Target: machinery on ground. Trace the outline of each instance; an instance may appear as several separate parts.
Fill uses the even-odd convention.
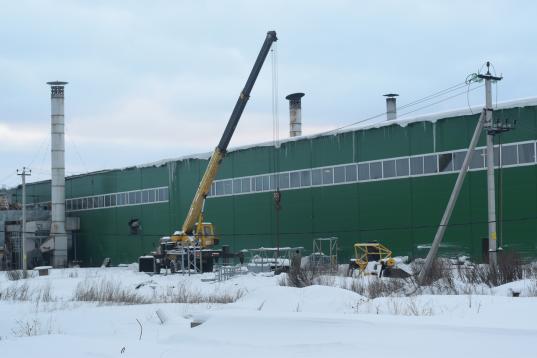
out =
[[[210,191],[211,186],[217,174],[220,164],[226,153],[230,141],[248,100],[253,87],[264,62],[272,45],[277,40],[276,31],[269,31],[247,80],[244,88],[240,94],[220,141],[212,154],[207,167],[196,192],[187,215],[181,229],[169,237],[163,237],[157,250],[150,255],[139,257],[139,271],[159,273],[161,266],[168,268],[173,272],[177,270],[193,270],[203,272],[209,272],[213,270],[214,259],[222,255],[222,250],[211,249],[218,242],[213,225],[208,222],[204,222],[203,212],[205,200]]]
[[[370,243],[358,243],[354,244],[354,249],[355,257],[349,262],[349,275],[352,275],[356,270],[359,274],[366,275],[375,275],[381,277],[396,277],[400,278],[409,277],[412,273],[404,263],[405,259],[392,257],[392,251],[380,243],[372,242]]]

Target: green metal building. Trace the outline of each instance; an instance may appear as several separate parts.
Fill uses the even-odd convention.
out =
[[[270,143],[231,150],[225,159],[205,205],[205,220],[214,223],[222,244],[230,245],[234,251],[246,248],[285,246],[302,246],[310,250],[314,238],[339,237],[340,261],[346,261],[352,254],[352,246],[354,242],[378,241],[392,249],[397,256],[425,257],[444,210],[478,118],[467,110],[405,120],[396,120],[341,132],[284,140],[277,149]],[[169,235],[180,228],[208,160],[206,155],[122,169],[104,171],[69,177],[66,181],[66,215],[80,217],[80,228],[75,243],[78,258],[86,265],[98,265],[107,256],[115,263],[129,263],[155,248],[160,237]],[[498,232],[499,245],[504,249],[516,250],[525,256],[537,257],[537,182],[536,151],[537,129],[537,100],[522,100],[501,104],[494,113],[495,118],[516,121],[516,129],[496,137],[496,173]],[[441,248],[442,255],[468,255],[480,261],[487,248],[487,212],[485,160],[483,154],[486,138],[482,135]],[[50,181],[28,185],[29,201],[45,207],[50,200]],[[273,192],[277,186],[281,191],[281,209],[276,211]],[[13,201],[20,197],[20,187],[10,191]],[[139,221],[139,230],[132,230],[129,222]]]

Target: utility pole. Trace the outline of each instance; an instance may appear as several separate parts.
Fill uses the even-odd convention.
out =
[[[478,78],[485,80],[486,103],[485,108],[486,114],[484,127],[487,132],[486,141],[486,154],[487,176],[488,211],[488,235],[489,257],[489,264],[495,266],[497,263],[497,249],[496,216],[495,189],[494,162],[494,152],[493,148],[494,136],[496,132],[496,127],[493,122],[493,118],[492,114],[493,110],[492,105],[492,90],[491,88],[492,82],[500,81],[502,77],[493,76],[490,72],[490,62],[486,61],[487,71],[485,75],[479,74]]]
[[[486,114],[484,108],[479,118],[461,168],[457,177],[455,185],[450,196],[449,200],[430,249],[426,257],[423,267],[419,273],[418,277],[418,281],[420,284],[424,284],[434,261],[448,225],[452,213],[463,185],[465,177],[467,173],[471,159],[482,132],[484,126]]]
[[[26,176],[31,176],[31,170],[25,167],[24,166],[20,172],[17,168],[17,175],[20,175],[22,179],[22,217],[21,240],[22,262],[22,269],[27,271],[27,262],[25,242],[26,234]]]

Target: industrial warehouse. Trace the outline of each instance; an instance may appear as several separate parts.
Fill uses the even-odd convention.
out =
[[[537,331],[534,318],[537,307],[537,74],[533,65],[537,47],[529,46],[537,35],[535,2],[352,2],[225,1],[75,2],[9,2],[0,14],[6,37],[0,59],[3,81],[0,114],[0,357],[101,357],[152,358],[182,355],[310,358],[346,356],[424,358],[531,356]]]
[[[479,116],[478,110],[467,109],[400,120],[391,118],[372,125],[305,137],[300,135],[284,140],[229,150],[205,203],[205,219],[213,224],[221,245],[229,246],[232,251],[264,247],[303,247],[307,253],[314,239],[337,237],[339,262],[348,262],[355,242],[381,242],[398,255],[423,258],[429,249],[462,163]],[[210,153],[133,167],[95,172],[65,178],[65,205],[68,240],[68,262],[88,266],[99,265],[108,257],[114,264],[136,262],[138,257],[155,249],[161,238],[179,229],[208,163]],[[516,251],[525,257],[537,257],[536,177],[537,99],[527,99],[497,104],[494,113],[495,119],[514,123],[513,129],[494,137],[497,215],[497,240],[499,249]],[[483,135],[469,164],[469,170],[440,250],[441,255],[451,257],[466,255],[477,261],[485,260],[488,251],[486,166],[484,154],[485,140]],[[29,183],[26,188],[28,213],[27,240],[28,263],[43,264],[39,248],[46,244],[50,230],[51,181]],[[7,262],[13,269],[20,265],[16,238],[20,230],[20,210],[0,210]],[[5,208],[21,208],[22,190],[21,186],[4,191]],[[300,95],[291,99],[291,111],[300,122]],[[279,204],[275,205],[274,193],[277,187],[280,193]]]

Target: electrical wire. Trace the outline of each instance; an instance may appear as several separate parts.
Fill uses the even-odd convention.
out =
[[[42,141],[38,147],[38,149],[34,156],[32,158],[30,162],[27,166],[29,168],[31,168],[37,158],[41,156],[40,155],[42,152],[42,148],[50,139],[50,137],[46,136],[45,137]]]
[[[407,115],[435,105],[446,101],[467,93],[467,92],[466,90],[453,95],[441,100],[430,104],[405,113],[401,114],[401,116]],[[467,90],[470,91],[470,92],[478,89],[484,87],[484,85],[480,85],[480,86],[475,87],[470,90]]]
[[[13,173],[9,174],[2,178],[0,178],[0,183],[1,183],[8,180],[9,179],[10,179],[16,175],[16,174],[15,170]]]
[[[69,137],[69,142],[72,144],[74,151],[78,158],[82,167],[85,172],[89,172],[89,170],[87,168],[86,164],[81,155],[79,151],[75,141],[73,137]]]
[[[430,95],[414,101],[399,107],[398,109],[403,109],[426,101],[443,95],[460,89],[466,86],[466,81],[452,86],[440,91],[434,93]]]
[[[443,90],[439,91],[399,107],[399,109],[409,108],[416,105],[430,100],[450,93],[461,89],[467,86],[466,81],[461,83],[451,86]],[[386,112],[382,112],[377,114],[343,126],[334,129],[319,133],[321,135],[329,134],[340,131],[340,130],[360,124],[386,115]],[[466,93],[465,91],[436,102],[430,105],[424,106],[416,110],[407,112],[402,115],[404,115],[415,112],[422,109],[438,104]],[[473,91],[473,89],[469,91]]]

